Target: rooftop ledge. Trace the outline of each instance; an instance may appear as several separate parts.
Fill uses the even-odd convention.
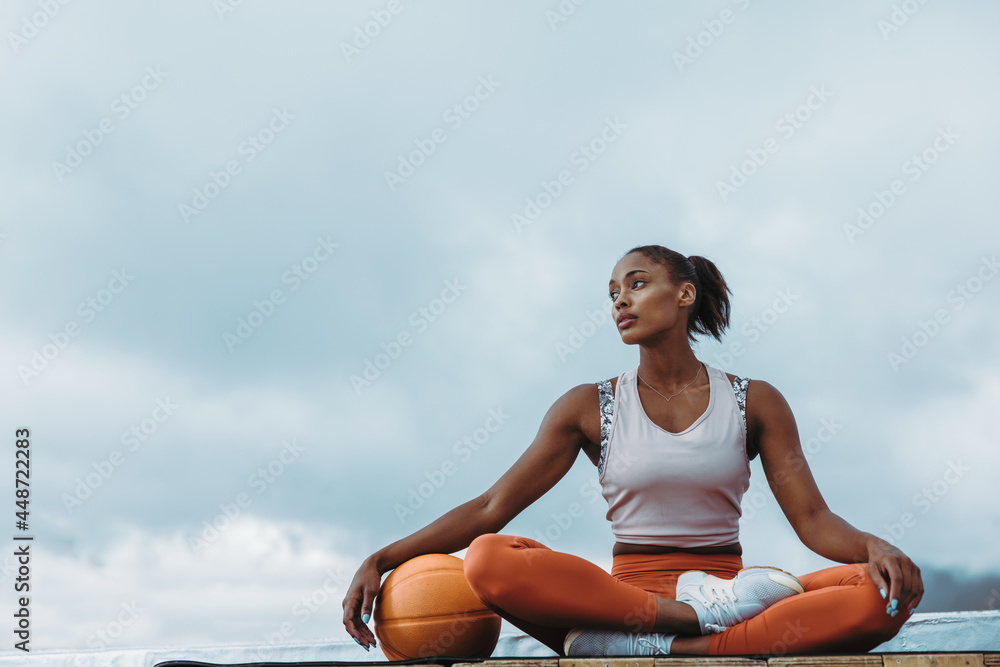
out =
[[[749,656],[601,658],[561,658],[537,640],[520,632],[502,634],[492,656],[484,662],[445,656],[390,663],[378,648],[366,652],[345,634],[340,626],[335,631],[336,640],[269,645],[223,645],[198,647],[114,648],[97,651],[32,650],[30,654],[14,651],[0,652],[0,667],[167,667],[201,667],[205,665],[292,665],[318,667],[322,665],[439,665],[449,667],[706,667],[713,665],[728,667],[980,667],[1000,667],[1000,611],[915,613],[896,637],[867,654],[792,656]]]

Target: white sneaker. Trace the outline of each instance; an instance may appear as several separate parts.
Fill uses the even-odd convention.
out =
[[[677,580],[676,599],[692,606],[696,611],[703,634],[716,633],[756,616],[770,606],[795,594],[805,591],[796,577],[777,568],[767,567],[751,567],[740,570],[735,578],[726,580],[700,571],[684,572]]]
[[[596,629],[576,629],[569,632],[564,642],[564,652],[566,656],[626,656],[667,655],[675,634],[653,633],[631,633],[623,631]]]

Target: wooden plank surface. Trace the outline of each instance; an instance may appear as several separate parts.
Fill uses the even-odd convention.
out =
[[[570,657],[565,657],[558,660],[559,667],[654,667],[654,657],[618,657],[596,658]]]
[[[774,657],[767,660],[768,667],[883,667],[883,660],[881,656],[868,654],[857,654],[853,655],[830,655],[788,656]]]
[[[939,654],[883,654],[884,667],[984,667],[984,655],[980,653],[943,653]]]

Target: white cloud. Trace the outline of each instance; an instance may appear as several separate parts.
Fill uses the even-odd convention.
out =
[[[38,590],[32,602],[37,606],[35,642],[50,648],[90,647],[95,648],[155,645],[168,640],[171,644],[268,643],[264,636],[280,631],[282,623],[290,621],[295,631],[280,641],[341,638],[337,625],[342,610],[340,605],[358,563],[340,554],[339,549],[354,538],[331,525],[306,524],[289,521],[273,522],[248,514],[239,517],[197,556],[181,532],[153,533],[134,525],[107,542],[73,554],[49,552],[42,542],[37,545],[34,559]]]

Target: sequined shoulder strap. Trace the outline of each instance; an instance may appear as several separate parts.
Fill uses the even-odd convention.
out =
[[[597,383],[599,392],[600,402],[601,424],[601,447],[600,456],[598,464],[598,474],[599,478],[603,476],[607,455],[608,440],[610,436],[611,422],[614,406],[614,394],[612,388],[611,380],[609,379]]]
[[[733,393],[736,394],[736,404],[740,409],[740,419],[743,423],[743,432],[747,433],[747,387],[750,383],[750,378],[733,377]],[[751,452],[748,443],[747,450],[747,455],[751,460],[757,457],[757,452]]]
[[[744,426],[744,431],[746,431],[746,418],[745,411],[747,387],[750,380],[748,378],[734,377],[733,384],[733,388],[743,424]]]

